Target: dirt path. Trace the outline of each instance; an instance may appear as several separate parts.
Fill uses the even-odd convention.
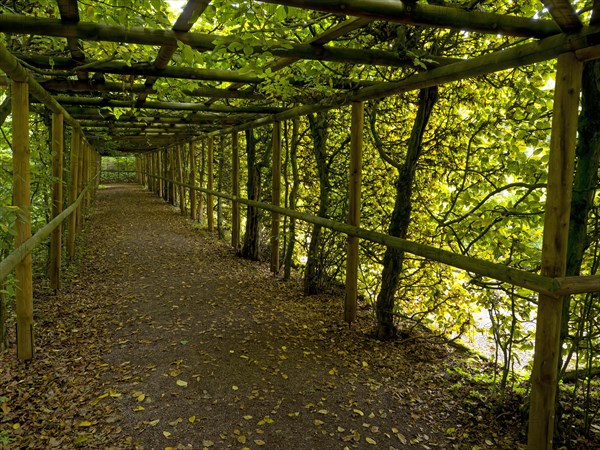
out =
[[[299,449],[428,449],[517,448],[511,433],[494,427],[493,416],[483,417],[466,409],[463,390],[448,391],[457,378],[445,370],[459,363],[459,357],[440,345],[383,343],[368,338],[372,313],[363,309],[357,325],[350,329],[339,320],[341,298],[322,296],[304,298],[296,284],[281,282],[268,273],[265,266],[236,257],[226,244],[195,228],[172,207],[137,186],[111,185],[99,192],[94,215],[90,223],[81,274],[76,282],[44,311],[46,322],[38,320],[43,336],[37,359],[28,370],[11,360],[7,370],[0,370],[0,380],[14,383],[6,395],[17,395],[20,377],[29,378],[33,388],[43,380],[44,365],[68,364],[64,376],[69,386],[53,381],[60,390],[79,392],[40,417],[50,423],[46,436],[33,425],[30,415],[17,413],[27,399],[12,403],[1,424],[5,430],[19,422],[19,429],[12,429],[15,448],[88,448]],[[78,320],[57,332],[52,314],[65,314],[65,309]],[[60,361],[53,353],[53,337],[68,348]],[[78,408],[59,420],[54,412],[71,404]],[[41,397],[49,397],[47,386],[39,388]]]

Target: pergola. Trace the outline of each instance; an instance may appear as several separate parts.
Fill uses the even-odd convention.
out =
[[[329,86],[336,94],[324,101],[292,107],[271,103],[259,87],[264,80],[253,73],[204,67],[185,67],[172,61],[181,45],[199,52],[213,52],[219,43],[234,44],[237,36],[221,36],[190,31],[211,0],[189,0],[171,29],[132,28],[80,21],[77,0],[57,0],[61,17],[34,17],[0,13],[0,32],[42,36],[65,42],[69,56],[29,52],[13,54],[0,44],[0,68],[6,75],[0,84],[11,85],[15,204],[24,211],[17,224],[17,250],[0,264],[0,279],[16,266],[18,283],[17,300],[18,357],[29,360],[33,355],[32,324],[31,249],[52,232],[52,284],[60,285],[60,223],[69,217],[67,252],[73,255],[76,232],[81,223],[81,206],[90,203],[105,135],[110,137],[112,148],[139,154],[139,168],[152,191],[163,193],[163,181],[169,178],[161,156],[168,148],[200,139],[208,143],[209,179],[208,189],[176,181],[172,171],[170,182],[195,191],[206,192],[209,205],[215,195],[233,201],[232,245],[237,246],[240,238],[240,203],[272,211],[272,240],[277,243],[281,213],[348,234],[347,277],[345,319],[352,322],[356,313],[358,238],[371,240],[484,276],[521,286],[539,293],[538,314],[531,396],[528,449],[552,449],[552,441],[562,299],[565,295],[600,291],[600,277],[564,277],[582,68],[584,62],[600,57],[600,1],[594,0],[591,17],[595,23],[584,24],[568,0],[545,0],[543,4],[554,20],[521,17],[397,0],[266,0],[262,1],[342,16],[338,24],[302,43],[291,37],[285,42],[250,42],[251,55],[268,51],[272,56],[268,68],[275,73],[302,59],[388,67],[411,67],[413,59],[388,50],[353,48],[335,42],[376,20],[418,27],[433,27],[496,35],[519,36],[523,41],[506,49],[466,59],[426,55],[427,69],[397,81],[335,79]],[[556,58],[558,62],[550,152],[541,272],[537,275],[360,228],[363,102]],[[340,223],[280,207],[281,123],[299,116],[352,104],[349,223]],[[28,118],[30,103],[41,103],[53,113],[54,220],[33,238],[27,217],[29,202]],[[268,125],[273,125],[272,204],[240,198],[238,132]],[[92,61],[86,56],[79,41],[111,42],[159,47],[154,59],[140,62]],[[214,192],[211,185],[213,136],[232,135],[233,189],[231,193]],[[62,173],[63,121],[72,127],[70,207],[62,212]],[[198,86],[183,91],[188,102],[160,100],[155,84],[160,77],[196,81]],[[235,55],[245,52],[239,45],[224,45],[219,50]],[[277,268],[278,252],[275,245],[271,265]],[[114,115],[115,108],[139,113]],[[120,75],[124,81],[106,80],[104,76]],[[230,83],[226,88],[213,86],[211,82]]]

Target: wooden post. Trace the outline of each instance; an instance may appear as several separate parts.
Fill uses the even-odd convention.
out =
[[[186,215],[186,204],[185,187],[183,186],[184,180],[184,172],[182,156],[181,145],[177,145],[176,149],[177,157],[177,161],[179,180],[179,202],[180,210],[182,215]]]
[[[195,146],[193,142],[189,142],[189,185],[195,188],[196,184],[195,177],[196,171],[195,150]],[[193,222],[196,218],[196,189],[189,189],[190,207],[190,216]]]
[[[62,114],[58,113],[53,113],[52,120],[52,173],[53,177],[52,194],[52,217],[54,218],[62,212],[63,208],[63,150],[64,128],[64,118]],[[58,292],[60,288],[62,242],[62,225],[59,224],[57,228],[52,232],[50,243],[50,255],[49,272],[48,274],[51,288]]]
[[[553,118],[551,137],[543,239],[541,274],[550,277],[560,277],[565,275],[567,243],[573,178],[579,99],[582,74],[582,63],[576,59],[573,53],[559,56],[558,61],[554,99]],[[531,378],[531,392],[528,437],[528,450],[552,450],[552,444],[558,372],[559,342],[563,298],[539,294],[534,360]]]
[[[276,206],[280,206],[281,188],[281,123],[276,121],[273,125],[272,146],[272,204]],[[279,270],[279,242],[280,220],[280,216],[277,212],[272,212],[271,229],[271,249],[270,270],[276,275]]]
[[[78,176],[80,136],[80,132],[77,128],[72,130],[70,164],[71,162],[70,171],[69,202],[71,205],[77,198]],[[77,231],[77,214],[75,210],[69,218],[69,222],[67,242],[67,253],[69,258],[74,258],[75,254],[75,242]]]
[[[175,148],[171,148],[169,157],[170,171],[170,188],[169,190],[170,202],[173,206],[176,205],[176,198],[177,192],[175,182],[174,184],[175,178]]]
[[[77,172],[78,172],[77,179],[77,190],[75,198],[81,193],[84,185],[84,172],[85,150],[86,143],[80,134],[79,152]],[[81,202],[76,210],[76,228],[78,233],[82,226],[82,220],[83,216],[82,211],[83,207]]]
[[[360,222],[361,189],[362,177],[362,152],[363,138],[364,104],[361,102],[352,102],[352,109],[351,136],[351,142],[349,176],[349,201],[348,224],[353,226],[360,227]],[[358,290],[357,286],[359,262],[359,239],[355,236],[348,236],[347,243],[346,277],[345,292],[344,318],[346,322],[351,323],[356,319],[357,307],[357,296]]]
[[[13,145],[13,191],[14,205],[19,209],[15,224],[16,235],[15,240],[15,247],[17,248],[31,237],[30,194],[29,123],[29,90],[27,82],[13,82],[12,87],[12,107]],[[20,360],[32,360],[34,353],[33,330],[33,298],[32,275],[32,257],[29,253],[16,267],[16,300],[17,354]]]
[[[201,141],[200,166],[201,166],[199,176],[199,185],[201,188],[204,187],[205,163],[205,140]],[[200,192],[198,199],[198,222],[202,225],[204,221],[204,202],[205,196],[204,192]]]
[[[234,199],[238,198],[240,194],[240,177],[239,173],[240,169],[239,150],[239,140],[237,132],[232,132],[232,194]],[[232,200],[232,247],[237,251],[240,245],[240,203],[236,200]]]
[[[213,190],[213,169],[214,139],[211,135],[208,140],[207,161],[207,189]],[[213,232],[214,230],[214,203],[213,195],[209,193],[207,196],[207,211],[208,227],[208,231]]]

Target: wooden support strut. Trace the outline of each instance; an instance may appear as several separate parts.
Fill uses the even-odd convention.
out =
[[[30,193],[29,123],[29,90],[26,82],[14,82],[12,86],[12,113],[13,135],[13,187],[14,203],[18,210],[15,226],[16,233],[15,242],[15,248],[17,248],[31,237]],[[16,302],[17,354],[20,360],[32,360],[34,353],[33,328],[33,297],[32,274],[32,257],[29,253],[16,267]]]
[[[241,226],[240,215],[240,204],[238,200],[240,193],[240,170],[239,147],[239,138],[237,132],[232,132],[232,196],[234,200],[232,202],[232,247],[237,251],[240,245],[240,230]]]
[[[362,149],[363,139],[364,105],[362,102],[353,102],[352,107],[351,140],[350,167],[349,168],[349,201],[348,224],[359,228],[360,224],[361,187],[362,177]],[[355,236],[348,236],[347,243],[346,280],[344,314],[344,319],[347,323],[351,323],[356,319],[357,307],[358,283],[359,255],[359,238]]]
[[[62,212],[63,206],[63,161],[64,127],[63,115],[59,113],[53,113],[52,120],[52,173],[53,177],[52,192],[52,217],[55,218]],[[49,273],[50,287],[56,291],[60,289],[62,245],[62,226],[60,225],[52,232],[50,243],[50,254]]]
[[[69,200],[72,204],[76,199],[78,195],[78,174],[80,139],[80,134],[79,130],[73,129],[71,143],[71,149],[70,184],[69,189],[70,195]],[[75,255],[75,242],[77,231],[77,215],[75,211],[70,217],[69,222],[67,244],[67,253],[69,258],[73,259]]]
[[[195,187],[196,183],[195,179],[196,171],[195,145],[192,141],[191,142],[187,145],[189,145],[189,185]],[[191,188],[189,189],[190,209],[190,217],[193,222],[196,218],[196,190]]]
[[[178,172],[180,185],[179,186],[179,203],[180,211],[182,215],[186,215],[186,200],[184,182],[184,172],[182,156],[182,146],[178,145],[176,148],[177,160]]]
[[[281,123],[276,121],[273,125],[272,146],[272,204],[275,206],[280,206],[281,188]],[[275,275],[279,270],[279,242],[280,220],[280,215],[276,212],[272,212],[271,216],[272,220],[271,227],[271,248],[270,269]]]
[[[207,186],[208,190],[213,190],[213,174],[214,144],[214,138],[210,137],[208,140],[207,151]],[[212,194],[208,192],[207,197],[207,203],[206,207],[207,211],[207,221],[208,231],[213,232],[214,230],[214,199]]]
[[[558,58],[551,138],[543,238],[541,275],[549,277],[561,277],[565,276],[567,245],[574,165],[579,99],[583,64],[577,60],[573,53],[566,53]],[[528,450],[552,450],[552,445],[556,393],[558,378],[559,339],[560,334],[563,298],[545,294],[539,294],[534,360],[531,378],[531,395],[529,417]]]

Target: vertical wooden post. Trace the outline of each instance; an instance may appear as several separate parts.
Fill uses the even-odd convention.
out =
[[[189,142],[189,184],[191,187],[189,191],[190,205],[190,217],[193,222],[196,218],[196,191],[194,188],[196,187],[195,174],[196,174],[195,147],[194,142]]]
[[[15,246],[18,247],[31,237],[30,204],[29,112],[29,91],[27,82],[13,82],[12,87],[12,115],[13,137],[13,194],[15,206],[19,209],[15,224],[16,233]],[[32,360],[34,353],[33,330],[33,298],[32,275],[32,257],[29,253],[16,267],[16,299],[17,353],[19,360]]]
[[[208,139],[207,162],[207,189],[213,190],[213,172],[214,140],[212,136]],[[207,209],[208,227],[208,231],[213,232],[214,230],[214,210],[213,195],[209,193],[207,195]]]
[[[555,89],[544,224],[541,274],[550,277],[560,277],[565,275],[567,243],[573,178],[579,100],[582,72],[582,63],[575,58],[573,53],[558,56],[558,62]],[[556,393],[558,378],[559,337],[560,333],[563,298],[539,294],[534,360],[531,378],[531,393],[528,436],[528,450],[552,450],[552,444]]]
[[[177,156],[177,161],[179,180],[179,202],[180,210],[182,215],[186,215],[186,204],[185,187],[183,186],[184,180],[184,172],[182,154],[182,146],[178,144],[176,148]]]
[[[78,176],[80,136],[80,129],[72,129],[70,165],[69,203],[72,204],[77,198]],[[69,222],[67,242],[67,256],[72,259],[75,255],[75,242],[77,230],[77,214],[75,210],[69,217]]]
[[[199,174],[199,186],[204,188],[205,162],[205,140],[201,140],[200,162],[200,166],[201,166]],[[204,206],[205,192],[199,192],[198,199],[198,222],[202,225],[204,221]]]
[[[78,165],[77,172],[78,170],[77,181],[77,196],[82,192],[84,183],[84,169],[85,153],[86,143],[80,133],[79,155],[78,160]],[[78,233],[82,226],[82,220],[83,216],[82,211],[83,206],[82,201],[76,209],[76,229]]]
[[[169,157],[170,161],[169,160],[170,168],[170,193],[169,191],[170,198],[170,202],[174,207],[176,204],[176,198],[177,192],[175,182],[175,148],[171,148]]]
[[[240,203],[235,199],[239,198],[240,192],[240,177],[239,142],[238,133],[234,131],[232,134],[232,195],[234,199],[232,203],[232,247],[237,251],[240,245]]]
[[[62,114],[54,113],[52,117],[52,173],[53,177],[52,194],[52,217],[54,218],[62,212],[63,208],[63,150],[64,128],[64,118]],[[58,292],[60,288],[61,262],[62,244],[62,224],[60,224],[52,233],[50,241],[50,255],[49,272],[48,274],[51,288]]]
[[[362,102],[352,102],[351,140],[350,162],[349,173],[349,201],[348,224],[356,227],[360,226],[361,185],[362,183],[362,151],[363,139],[364,105]],[[351,323],[356,319],[357,307],[357,296],[358,290],[357,286],[359,262],[359,241],[358,237],[348,235],[347,243],[346,277],[345,292],[344,318],[346,322]]]
[[[272,149],[272,204],[276,206],[280,206],[281,188],[281,122],[273,122]],[[279,270],[279,243],[280,217],[279,213],[272,212],[271,217],[271,247],[270,270],[276,275]]]

